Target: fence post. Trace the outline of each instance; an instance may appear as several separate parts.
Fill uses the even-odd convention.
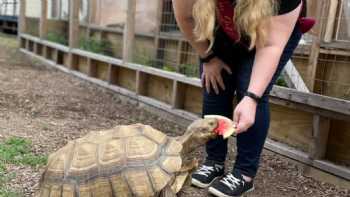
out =
[[[75,70],[77,67],[77,66],[74,61],[74,56],[71,51],[74,48],[78,48],[79,46],[79,24],[80,26],[79,17],[80,1],[76,0],[70,0],[69,3],[69,50],[70,48],[69,57],[69,66],[70,68]]]
[[[91,33],[91,25],[94,21],[95,23],[97,8],[97,1],[95,0],[89,0],[88,17],[88,22],[87,26],[86,37],[89,38]]]
[[[136,4],[136,0],[128,0],[127,7],[127,15],[126,22],[124,30],[123,39],[123,62],[124,64],[128,62],[132,61],[133,55],[134,46],[135,30],[135,22]]]
[[[318,1],[317,2],[317,12],[316,16],[318,23],[316,27],[316,32],[314,36],[313,35],[312,43],[310,51],[310,54],[307,67],[307,76],[310,78],[307,80],[307,85],[309,86],[309,90],[312,92],[314,91],[315,81],[318,62],[318,60],[320,53],[320,48],[324,27],[323,17],[326,1],[322,0]]]
[[[41,0],[41,12],[39,24],[39,35],[40,39],[45,39],[47,35],[48,30],[47,23],[47,0]]]
[[[330,128],[330,119],[328,118],[323,117],[319,115],[314,115],[313,120],[313,121],[312,144],[311,144],[309,152],[309,157],[314,160],[317,160],[324,159],[326,154],[327,148],[328,139]]]
[[[165,48],[163,47],[165,46],[161,46],[162,42],[160,42],[160,35],[161,31],[162,21],[163,13],[162,15],[163,10],[164,0],[158,0],[157,9],[157,17],[155,33],[154,46],[155,48],[154,55],[153,59],[154,57],[155,62],[151,63],[153,64],[152,66],[158,67],[162,67],[161,62],[158,61],[162,59],[164,58],[164,52],[159,49]]]
[[[20,4],[19,17],[18,24],[19,22],[18,35],[20,35],[21,33],[25,33],[26,29],[26,20],[25,16],[26,10],[26,0],[20,0]]]

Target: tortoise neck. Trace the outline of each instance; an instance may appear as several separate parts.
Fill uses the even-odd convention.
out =
[[[197,141],[195,137],[193,135],[193,131],[188,130],[188,131],[185,132],[184,135],[180,136],[177,140],[181,143],[183,147],[182,149],[182,153],[184,154],[192,152],[200,145]]]

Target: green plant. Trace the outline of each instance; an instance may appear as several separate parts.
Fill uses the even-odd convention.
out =
[[[99,54],[102,54],[112,56],[113,54],[111,48],[112,50],[112,46],[110,42],[109,41],[101,40],[94,38],[86,38],[84,37],[80,39],[79,43],[79,47],[84,50]]]
[[[40,166],[46,164],[47,160],[47,156],[34,155],[30,150],[31,141],[22,138],[14,137],[13,137],[0,144],[0,167],[1,165],[3,169],[6,164],[15,164],[28,165],[34,167]]]
[[[279,86],[288,87],[288,85],[283,76],[281,76],[283,75],[279,76],[275,84]]]
[[[16,137],[12,137],[0,143],[0,197],[15,197],[22,196],[17,192],[11,189],[6,184],[15,177],[15,173],[10,173],[6,171],[6,166],[9,164],[22,165],[26,165],[30,166],[35,167],[43,165],[47,163],[47,156],[36,155],[31,152],[31,142],[23,138]]]
[[[164,65],[163,67],[163,71],[164,70],[172,72],[176,72],[177,70],[175,66],[168,65]]]
[[[6,168],[5,163],[1,162],[0,163],[0,197],[16,197],[20,195],[16,192],[10,189],[7,184],[15,175],[14,173],[10,174],[9,175],[6,171]]]
[[[63,45],[67,45],[68,43],[68,42],[64,35],[54,32],[49,32],[47,35],[47,40],[53,42],[58,43]]]
[[[158,68],[162,68],[164,67],[160,64],[162,63],[157,62],[157,61],[152,59],[148,56],[144,56],[138,55],[135,53],[132,60],[133,62],[141,65],[146,66]]]
[[[181,73],[189,77],[199,77],[199,70],[198,66],[193,65],[189,64],[183,64],[179,65],[180,74]]]
[[[0,184],[0,197],[17,197],[22,196],[17,192],[11,190],[11,189],[3,187],[2,188]]]

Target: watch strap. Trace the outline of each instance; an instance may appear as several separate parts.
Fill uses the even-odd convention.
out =
[[[215,53],[213,52],[211,53],[205,57],[203,58],[200,57],[200,61],[204,63],[208,63],[209,62],[214,58],[216,57]]]
[[[247,91],[246,91],[244,95],[245,96],[247,96],[251,98],[257,102],[258,103],[262,102],[261,101],[261,97],[260,97],[254,93]]]

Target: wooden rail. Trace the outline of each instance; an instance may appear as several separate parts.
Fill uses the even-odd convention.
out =
[[[78,49],[71,49],[67,47],[24,34],[21,34],[21,51],[26,54],[36,58],[47,64],[65,72],[111,90],[128,97],[142,105],[146,104],[153,107],[171,114],[176,120],[186,124],[200,116],[201,111],[201,84],[199,79],[187,77],[181,74],[166,71],[133,63],[123,62],[122,60],[85,51]],[[329,133],[329,122],[331,118],[335,118],[348,121],[350,120],[350,102],[330,97],[309,93],[298,92],[296,90],[275,86],[271,93],[271,103],[287,109],[285,110],[297,110],[299,114],[311,115],[311,119],[312,135],[309,142],[311,145],[307,151],[301,151],[299,147],[294,148],[283,143],[279,143],[273,140],[274,136],[270,137],[265,146],[268,149],[314,167],[328,172],[348,180],[350,180],[350,169],[336,165],[324,159],[327,148],[327,141]],[[68,65],[64,58],[69,56],[71,52],[75,66]],[[272,120],[272,122],[277,121],[281,120]]]
[[[70,6],[69,35],[68,46],[53,43],[45,40],[48,22],[46,17],[41,17],[39,28],[39,38],[23,33],[27,24],[24,16],[25,10],[21,5],[20,20],[20,29],[19,38],[21,51],[26,54],[62,71],[126,96],[132,101],[141,106],[154,109],[180,124],[187,124],[201,116],[202,91],[200,79],[190,78],[180,74],[132,63],[131,49],[133,50],[133,39],[135,35],[133,27],[134,20],[133,16],[136,0],[128,1],[128,6],[132,11],[128,17],[126,28],[123,34],[123,59],[119,59],[89,52],[78,49],[79,27],[79,1],[71,1]],[[296,90],[275,86],[271,92],[271,127],[268,140],[265,144],[265,148],[295,160],[346,180],[350,180],[350,169],[336,164],[337,161],[350,165],[350,116],[350,101],[343,100],[311,93],[300,92]],[[309,64],[313,66],[309,73],[316,74],[317,57],[320,52],[319,41],[315,40],[314,44],[317,48],[311,50],[312,54]],[[157,47],[161,34],[157,34],[155,41]],[[42,15],[45,16],[46,11],[43,7]],[[41,2],[45,5],[46,0]]]

